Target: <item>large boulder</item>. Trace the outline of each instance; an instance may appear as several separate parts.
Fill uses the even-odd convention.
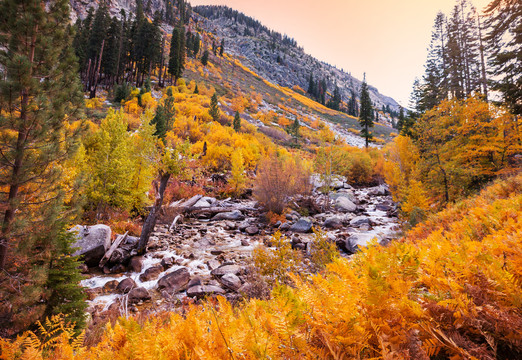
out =
[[[97,224],[99,225],[87,226],[78,225],[69,230],[76,233],[76,239],[71,248],[79,248],[73,255],[82,255],[84,263],[90,267],[98,266],[100,261],[111,244],[111,230],[109,226],[101,224]]]
[[[132,278],[125,278],[120,282],[116,288],[117,293],[121,293],[125,294],[129,292],[133,289],[137,287],[136,283],[135,282]]]
[[[171,293],[177,292],[183,288],[189,283],[190,279],[190,275],[187,268],[179,268],[170,273],[163,276],[158,282],[158,289],[160,290],[164,289]]]
[[[233,210],[235,211],[219,213],[212,218],[213,221],[226,220],[235,221],[242,220],[245,218],[239,210]]]
[[[350,255],[355,253],[359,250],[358,248],[357,241],[357,237],[353,236],[351,236],[347,238],[341,238],[337,239],[336,243],[339,249],[346,253]]]
[[[223,276],[226,274],[232,274],[237,275],[241,272],[241,268],[237,265],[223,265],[211,271],[211,275],[218,277]]]
[[[325,228],[334,229],[338,229],[342,227],[343,226],[341,218],[337,216],[333,216],[328,218],[324,221],[323,225]]]
[[[368,217],[362,216],[357,216],[350,221],[350,225],[353,227],[360,227],[363,225],[371,225],[370,220]]]
[[[368,191],[368,195],[373,196],[385,196],[390,194],[390,193],[387,186],[385,185],[380,185],[372,188]]]
[[[297,233],[306,233],[311,232],[312,227],[313,225],[311,221],[307,219],[300,219],[289,228],[289,231]]]
[[[241,281],[238,276],[230,273],[224,275],[220,278],[220,282],[227,288],[232,289],[230,290],[237,291],[241,286]]]
[[[151,297],[148,291],[148,290],[143,287],[139,287],[131,290],[128,294],[128,302],[131,304],[135,304],[141,302],[147,301],[151,299]]]
[[[335,208],[340,211],[345,212],[354,212],[357,210],[357,206],[347,197],[343,196],[339,196],[335,201]]]
[[[157,279],[158,277],[164,270],[163,266],[160,263],[159,265],[155,265],[146,269],[143,274],[141,274],[139,278],[141,282],[145,282]]]
[[[216,295],[221,295],[225,294],[225,290],[224,290],[220,287],[212,285],[198,285],[192,287],[187,290],[187,296],[190,297],[202,298],[207,296]]]

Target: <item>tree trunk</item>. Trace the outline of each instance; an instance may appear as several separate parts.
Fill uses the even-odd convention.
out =
[[[140,255],[144,254],[151,234],[154,229],[159,211],[160,211],[162,206],[164,193],[168,182],[170,178],[171,174],[169,173],[160,173],[160,181],[159,190],[157,187],[155,203],[146,219],[144,224],[142,230],[138,244],[137,250]]]
[[[90,97],[91,99],[96,97],[96,93],[97,83],[99,75],[101,64],[104,47],[105,40],[103,40],[101,45],[101,49],[97,66],[94,76],[93,84],[92,85],[90,91]]]

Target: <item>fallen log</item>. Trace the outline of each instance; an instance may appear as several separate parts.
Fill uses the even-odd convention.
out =
[[[194,207],[190,207],[184,209],[185,212],[193,214],[205,214],[207,213],[212,215],[215,214],[226,212],[231,212],[237,210],[242,210],[236,207],[212,207],[204,208]]]
[[[180,214],[178,214],[174,219],[170,227],[169,226],[169,231],[172,231],[176,226],[177,221],[181,218],[182,215]]]
[[[108,262],[113,252],[119,247],[122,242],[124,242],[128,235],[128,231],[123,235],[119,235],[100,261],[99,266],[101,268],[103,268],[106,263]]]

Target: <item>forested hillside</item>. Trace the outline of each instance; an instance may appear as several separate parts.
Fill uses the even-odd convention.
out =
[[[411,109],[400,108],[369,85],[306,55],[293,39],[270,30],[254,19],[227,7],[193,7],[183,1],[84,3],[78,1],[0,0],[0,359],[150,359],[257,358],[515,359],[522,357],[522,264],[521,243],[522,236],[521,41],[522,4],[517,0],[495,0],[481,13],[468,0],[458,0],[453,12],[436,16],[424,76],[414,84]]]

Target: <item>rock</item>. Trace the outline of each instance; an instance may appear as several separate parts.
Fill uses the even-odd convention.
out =
[[[130,278],[125,278],[119,283],[116,289],[117,292],[120,293],[125,294],[129,292],[133,289],[137,287],[137,286],[134,280]]]
[[[105,253],[109,248],[111,244],[111,230],[109,226],[101,224],[91,226],[84,226],[78,225],[69,230],[72,232],[76,232],[76,239],[71,248],[80,248],[72,255],[82,255],[84,263],[90,267],[98,266],[100,261],[105,254]]]
[[[370,219],[367,217],[361,216],[357,216],[350,221],[350,226],[357,227],[359,227],[364,224],[370,225]]]
[[[129,265],[129,269],[130,271],[139,273],[142,271],[143,263],[143,258],[140,256],[135,256],[130,259]]]
[[[200,277],[196,276],[197,277],[192,278],[189,282],[187,286],[187,288],[190,288],[194,286],[202,285],[202,282]]]
[[[136,246],[139,240],[139,237],[129,236],[128,235],[125,241],[125,245]]]
[[[214,221],[222,220],[226,220],[235,221],[242,220],[244,217],[240,211],[239,210],[235,210],[231,212],[225,212],[217,214],[211,219]]]
[[[236,223],[235,223],[232,221],[225,221],[224,225],[224,229],[227,230],[235,230],[237,227]]]
[[[218,261],[214,259],[207,261],[207,265],[210,270],[212,270],[216,269],[221,266],[221,263]]]
[[[241,239],[241,245],[247,247],[245,246],[249,246],[250,245],[248,241],[249,240],[243,239]]]
[[[358,246],[356,242],[357,238],[352,236],[349,237],[345,239],[338,239],[336,242],[337,246],[344,252],[350,255],[356,253],[358,250]]]
[[[163,276],[158,282],[158,290],[165,289],[171,293],[177,292],[187,285],[190,279],[190,275],[187,268],[180,268],[176,270]]]
[[[116,265],[110,268],[109,273],[113,274],[122,273],[126,271],[126,267],[122,264],[116,264]]]
[[[139,288],[132,289],[128,294],[128,302],[131,304],[135,304],[141,302],[147,301],[151,299],[151,297],[148,291],[148,290],[143,287],[137,287]]]
[[[344,212],[355,212],[357,208],[357,206],[348,198],[344,196],[339,196],[335,201],[335,205],[334,205],[337,210]]]
[[[342,226],[342,221],[339,217],[335,216],[333,216],[328,218],[324,221],[323,225],[325,228],[336,229],[341,228]]]
[[[238,265],[223,265],[211,271],[212,275],[217,277],[222,276],[226,274],[232,274],[237,275],[240,273],[241,269]]]
[[[157,279],[160,274],[164,271],[164,269],[162,265],[156,265],[144,270],[146,271],[142,274],[141,274],[139,278],[141,282],[145,282]]]
[[[213,249],[215,250],[211,250],[211,254],[216,256],[220,255],[225,251],[218,249],[219,250]]]
[[[190,297],[195,297],[199,299],[207,296],[214,295],[221,295],[225,294],[225,289],[224,291],[221,287],[209,285],[200,285],[189,288],[187,291],[187,296]]]
[[[212,197],[203,197],[197,201],[193,206],[193,207],[198,208],[204,208],[211,207],[216,201],[216,199]]]
[[[98,295],[99,296],[103,294],[103,289],[102,287],[98,287],[96,288],[88,288],[84,290],[84,291],[87,296],[87,300],[91,301],[95,299]]]
[[[389,205],[383,204],[380,204],[376,205],[376,210],[383,211],[387,212],[388,211],[392,210],[392,207]]]
[[[284,231],[285,231],[289,230],[291,226],[289,222],[286,222],[280,225],[279,230]]]
[[[372,188],[368,191],[368,195],[375,196],[385,196],[390,194],[388,189],[387,186],[383,185],[382,185]]]
[[[160,264],[161,264],[164,270],[166,270],[173,266],[175,263],[175,259],[172,257],[166,257],[162,259]]]
[[[306,233],[311,232],[312,226],[313,225],[311,221],[306,219],[301,219],[296,222],[296,223],[291,226],[290,225],[289,231],[299,233]]]
[[[259,228],[256,226],[250,226],[246,228],[245,231],[248,235],[255,235],[259,233]]]
[[[370,230],[371,228],[372,227],[368,224],[363,224],[359,226],[359,230],[362,231],[366,232]]]
[[[240,223],[238,227],[239,230],[243,232],[250,226],[250,223],[246,221],[241,223]]]
[[[241,281],[236,275],[229,273],[224,275],[220,278],[221,283],[226,287],[234,291],[238,290],[241,286]]]

